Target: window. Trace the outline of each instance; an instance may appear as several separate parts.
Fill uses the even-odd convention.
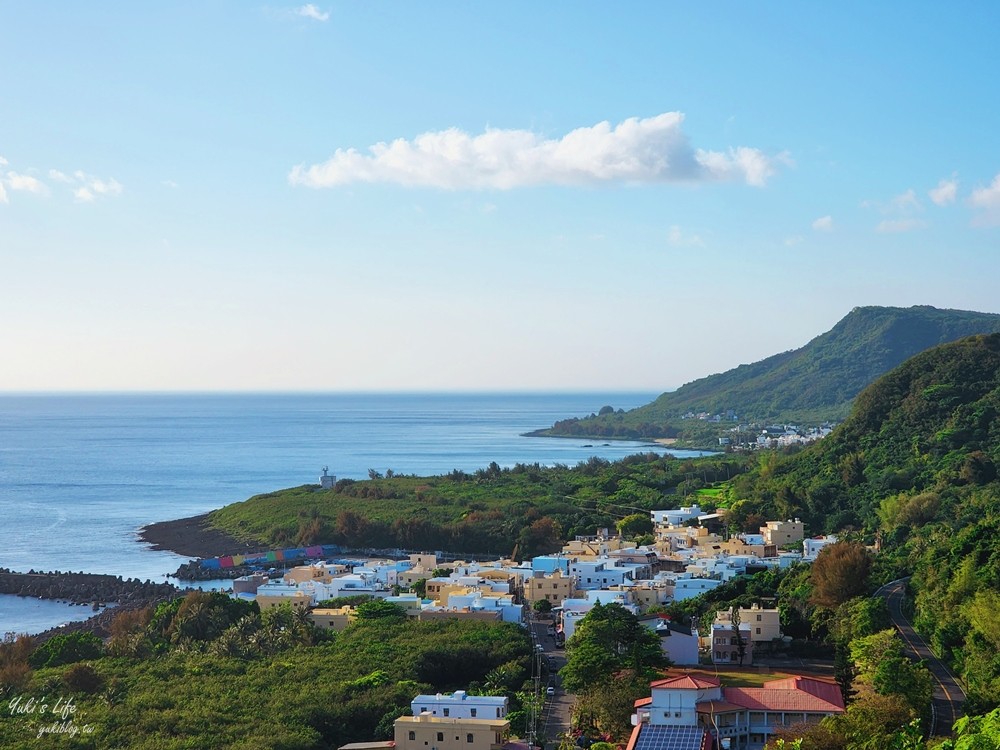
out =
[[[425,707],[421,707],[421,712],[426,712],[428,709]]]
[[[501,710],[498,706],[496,709],[496,717],[499,718],[501,717]]]
[[[762,616],[761,614],[757,614],[756,617],[756,619],[758,622],[762,621]]]
[[[443,711],[443,715],[444,717],[448,717],[450,714],[450,709],[448,708],[444,708]]]
[[[415,731],[409,731],[408,734],[408,738],[411,742],[415,740]]]
[[[762,628],[758,627],[756,629],[756,634],[759,635],[761,634],[761,629]]]
[[[438,742],[443,742],[443,732],[438,732],[436,736]]]
[[[470,710],[471,714],[471,718],[476,718],[477,716],[477,709],[475,708],[471,708]]]
[[[466,737],[466,742],[470,744],[474,741],[472,733],[468,733]]]

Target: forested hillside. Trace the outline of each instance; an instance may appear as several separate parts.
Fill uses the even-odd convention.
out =
[[[882,544],[875,566],[884,580],[912,573],[916,623],[940,654],[949,659],[968,682],[970,713],[1000,705],[1000,628],[995,612],[1000,611],[1000,408],[1000,334],[973,337],[938,347],[913,358],[860,393],[851,417],[828,438],[794,455],[765,454],[756,470],[733,481],[737,519],[751,512],[773,517],[802,516],[813,530],[839,531],[851,527],[862,530],[864,537]]]
[[[688,383],[673,392],[664,393],[652,403],[626,412],[608,412],[586,419],[566,419],[540,434],[604,437],[699,437],[705,432],[705,422],[680,418],[687,413],[723,414],[734,411],[740,421],[820,422],[845,418],[857,393],[876,379],[910,357],[932,347],[970,335],[1000,331],[1000,315],[920,306],[911,308],[863,307],[854,309],[831,329],[802,347]]]
[[[695,462],[647,452],[613,463],[595,457],[574,467],[526,465],[502,468],[495,463],[474,473],[455,471],[440,477],[417,477],[371,472],[373,478],[365,481],[340,480],[330,491],[312,485],[257,496],[212,512],[210,522],[217,528],[256,548],[323,543],[336,543],[356,548],[393,548],[439,550],[507,556],[516,550],[521,557],[559,549],[565,540],[580,534],[594,534],[598,528],[613,528],[623,517],[682,502],[687,495],[712,483],[732,479],[752,463],[746,457],[721,455]]]

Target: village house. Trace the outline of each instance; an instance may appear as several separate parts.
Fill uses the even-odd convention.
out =
[[[530,578],[526,578],[523,583],[523,598],[530,606],[541,600],[550,601],[554,607],[559,606],[564,600],[573,596],[575,589],[575,577],[566,575],[560,570],[550,575],[546,575],[541,571],[537,571]]]
[[[505,719],[436,717],[427,712],[414,716],[406,716],[397,718],[394,723],[394,738],[396,750],[502,750],[510,732],[510,722]]]
[[[804,537],[804,524],[799,518],[793,520],[779,521],[767,521],[765,526],[759,528],[765,544],[773,545],[779,549],[786,545],[802,541]]]
[[[501,696],[470,696],[463,689],[450,694],[418,695],[411,702],[411,710],[414,717],[428,711],[432,716],[458,718],[482,718],[495,719],[506,718],[508,711],[508,698]]]
[[[700,674],[680,673],[651,683],[651,697],[636,701],[632,721],[634,728],[625,750],[707,750],[725,743],[732,750],[761,750],[777,730],[800,724],[817,723],[824,717],[844,713],[844,703],[838,687],[832,680],[795,676],[768,682],[759,688],[723,688],[718,679]]]

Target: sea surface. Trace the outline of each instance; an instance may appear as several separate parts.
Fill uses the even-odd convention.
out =
[[[369,469],[430,476],[458,469],[471,472],[494,461],[503,467],[524,463],[573,465],[595,454],[613,460],[638,452],[665,449],[645,443],[522,437],[522,433],[549,426],[558,419],[586,416],[606,405],[627,409],[649,402],[657,395],[651,393],[464,394],[228,394],[0,395],[0,566],[23,572],[33,569],[108,573],[129,578],[163,580],[187,559],[168,552],[153,552],[136,535],[144,524],[200,514],[260,493],[316,482],[324,467],[339,477],[366,479]],[[83,608],[44,609],[16,597],[0,596],[0,633],[68,620]]]

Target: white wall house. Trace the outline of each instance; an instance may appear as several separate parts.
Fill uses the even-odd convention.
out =
[[[411,702],[411,709],[414,717],[426,712],[436,717],[492,719],[505,718],[508,712],[508,698],[493,696],[470,696],[462,689],[451,694],[417,695]]]

